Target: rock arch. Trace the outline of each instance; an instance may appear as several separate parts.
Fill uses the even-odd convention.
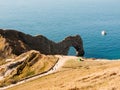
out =
[[[0,50],[0,57],[6,58],[12,56],[17,56],[21,54],[30,50],[36,50],[42,53],[43,54],[49,55],[49,54],[53,55],[56,54],[67,55],[68,53],[69,48],[72,46],[76,49],[77,54],[75,55],[79,56],[83,56],[84,55],[83,42],[80,36],[80,35],[66,37],[63,41],[57,43],[52,41],[41,35],[33,36],[26,34],[23,33],[15,30],[6,30],[0,29],[0,45],[1,43]]]

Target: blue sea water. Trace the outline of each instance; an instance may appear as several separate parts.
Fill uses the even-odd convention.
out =
[[[4,28],[15,29],[23,32],[29,34],[34,35],[41,34],[54,41],[58,42],[66,37],[66,36],[80,34],[84,42],[85,56],[86,57],[98,58],[115,59],[120,59],[120,10],[119,0],[0,0],[0,28]],[[75,55],[75,51],[72,47],[69,52],[70,55]],[[101,32],[102,30],[106,30],[107,34],[106,36],[101,36]]]

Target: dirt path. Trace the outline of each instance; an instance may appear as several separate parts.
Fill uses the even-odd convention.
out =
[[[96,60],[92,59],[84,59],[84,61],[79,61],[78,62],[77,57],[67,56],[58,56],[60,59],[56,65],[55,64],[54,68],[47,73],[46,74],[47,76],[37,79],[34,80],[30,82],[27,82],[23,84],[10,88],[8,89],[11,90],[120,90],[120,60],[113,60],[97,59]],[[43,77],[45,75],[44,73]],[[57,73],[54,73],[55,72]],[[51,74],[52,73],[54,74]],[[48,75],[49,74],[51,75]]]
[[[74,59],[78,57],[72,56],[65,56],[57,55],[55,56],[60,58],[59,59],[55,66],[49,71],[46,73],[36,76],[32,77],[28,79],[26,79],[15,84],[12,84],[6,87],[0,88],[0,90],[6,90],[7,89],[15,86],[29,81],[36,79],[49,74],[56,72],[60,69],[58,68],[61,68],[67,60]]]

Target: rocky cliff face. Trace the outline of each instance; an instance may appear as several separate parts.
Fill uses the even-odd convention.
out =
[[[6,59],[6,64],[5,64],[1,66],[0,67],[0,86],[4,86],[8,85],[12,83],[15,83],[26,78],[39,74],[47,72],[49,70],[57,63],[58,59],[58,58],[52,55],[46,55],[40,54],[38,51],[32,50],[30,51],[29,51],[25,53],[22,54],[14,59]]]
[[[6,30],[0,29],[0,58],[4,59],[5,58],[9,58],[13,57],[12,58],[17,56],[21,54],[30,50],[36,50],[43,54],[47,54],[45,55],[52,54],[50,55],[58,54],[67,55],[68,53],[68,49],[69,51],[70,46],[72,46],[76,49],[77,55],[78,56],[83,56],[84,54],[83,43],[81,37],[78,35],[74,36],[70,36],[64,39],[63,41],[56,43],[52,41],[41,35],[35,36],[33,36],[26,34],[23,33],[15,30]]]

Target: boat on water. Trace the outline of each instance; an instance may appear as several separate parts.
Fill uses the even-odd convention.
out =
[[[102,30],[104,31],[101,31],[101,35],[104,36],[107,34],[106,31]]]

